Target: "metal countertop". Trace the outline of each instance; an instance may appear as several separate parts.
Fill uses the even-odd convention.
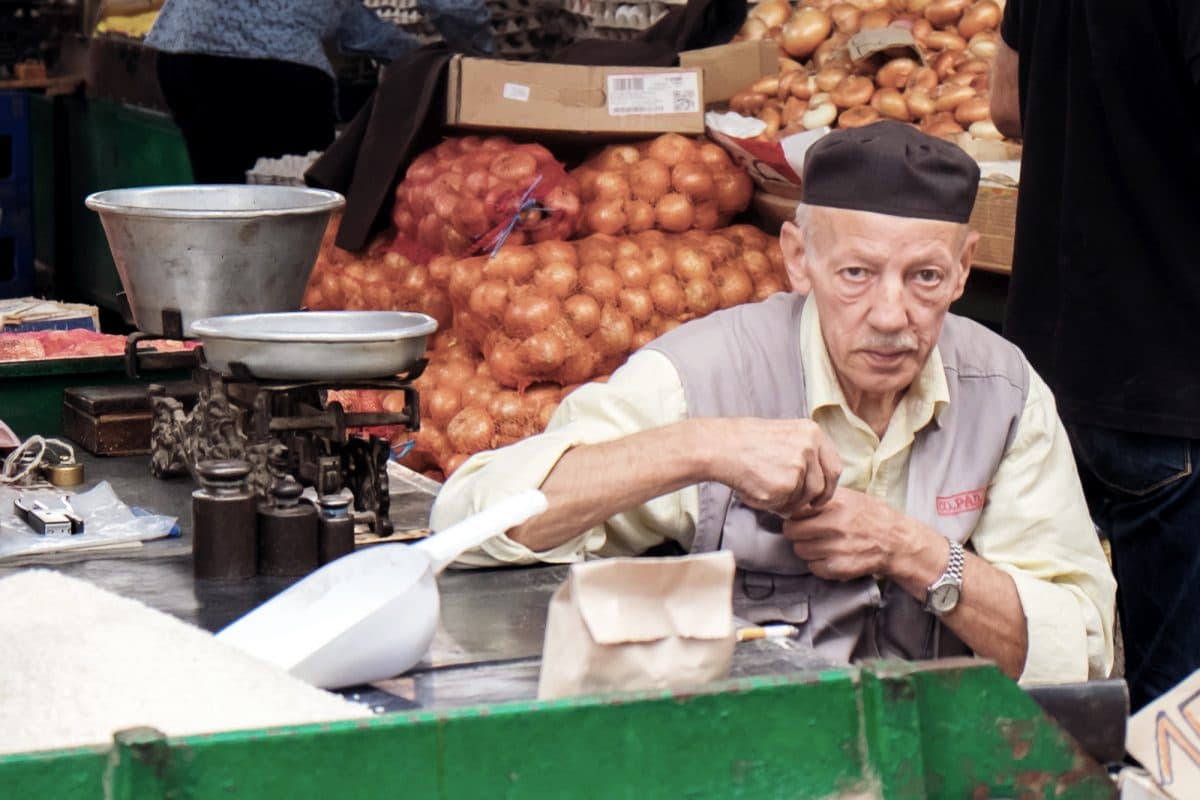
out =
[[[386,711],[445,708],[534,698],[549,598],[568,573],[566,565],[465,571],[448,570],[439,577],[442,608],[438,632],[426,658],[404,676],[372,686],[344,690],[344,695]],[[83,454],[88,485],[107,479],[124,502],[180,518],[181,537],[150,542],[123,556],[46,564],[48,568],[89,582],[211,631],[218,630],[290,585],[294,579],[260,577],[236,582],[198,581],[192,577],[190,499],[194,486],[190,478],[162,481],[150,476],[146,457],[98,458]],[[776,674],[831,666],[808,649],[792,642],[773,640],[739,644],[731,673],[735,676]],[[411,487],[394,487],[391,516],[398,530],[426,527],[433,494]],[[0,579],[23,568],[0,567]]]

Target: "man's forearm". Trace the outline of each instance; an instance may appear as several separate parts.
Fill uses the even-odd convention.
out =
[[[1019,139],[1023,137],[1019,97],[1019,54],[1000,40],[997,51],[990,80],[991,92],[990,111],[993,122],[997,129],[1006,136],[1013,139]]]
[[[1006,674],[1016,679],[1023,671],[1028,650],[1027,629],[1023,608],[1013,578],[969,551],[966,555],[962,593],[957,607],[943,618],[943,622],[977,655],[994,660]],[[911,554],[895,579],[912,596],[923,602],[928,588],[945,570],[948,554],[948,546],[939,534],[910,520],[911,525],[920,526],[924,545]]]
[[[687,420],[678,423],[637,433],[611,442],[578,446],[566,452],[540,486],[548,501],[548,511],[508,533],[511,538],[536,552],[556,547],[582,532],[601,524],[613,515],[652,499],[706,479],[705,438],[700,428],[702,420]]]

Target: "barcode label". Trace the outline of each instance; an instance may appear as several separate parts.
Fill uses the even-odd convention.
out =
[[[507,99],[523,102],[528,102],[530,98],[530,87],[526,85],[513,83],[509,82],[504,84],[502,96]]]
[[[638,75],[609,75],[607,79],[608,113],[614,116],[620,116],[640,114],[673,114],[698,112],[701,107],[699,85],[696,72],[682,73],[658,73]]]

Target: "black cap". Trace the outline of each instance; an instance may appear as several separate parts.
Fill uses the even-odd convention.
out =
[[[960,223],[968,222],[979,186],[980,170],[976,162],[954,143],[927,135],[904,123],[888,120],[861,127],[835,130],[816,142],[807,152],[804,163],[802,191],[804,204],[872,212],[903,217],[939,220]]]

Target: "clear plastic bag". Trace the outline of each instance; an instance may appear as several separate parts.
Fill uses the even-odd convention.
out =
[[[8,486],[0,487],[0,564],[29,556],[60,551],[96,548],[161,538],[177,533],[175,517],[142,513],[121,501],[108,482],[101,482],[90,490],[72,495],[48,489],[31,490]],[[73,512],[84,520],[84,530],[80,534],[47,536],[38,534],[20,518],[14,508],[14,501],[22,495],[42,500],[51,509],[61,508],[65,497]]]

